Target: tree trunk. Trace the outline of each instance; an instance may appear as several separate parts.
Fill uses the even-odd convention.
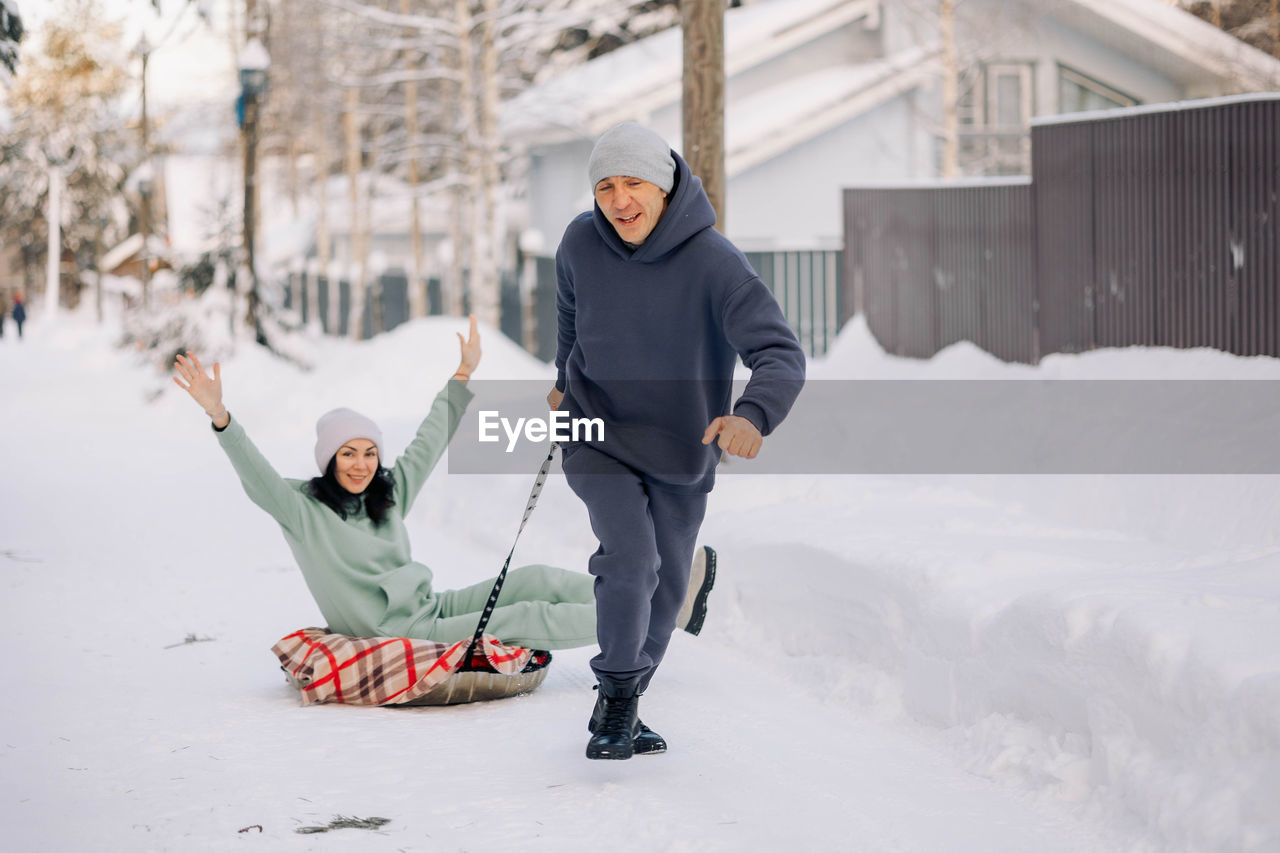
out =
[[[141,192],[140,228],[143,239],[141,254],[142,268],[141,272],[142,296],[142,304],[145,309],[149,306],[151,273],[150,261],[151,207],[151,188]],[[155,177],[150,158],[147,86],[149,59],[149,50],[142,53],[141,102],[141,119],[142,155],[148,181],[154,186]]]
[[[103,278],[104,272],[102,262],[104,254],[103,241],[103,229],[99,226],[94,233],[94,255],[96,272],[95,289],[95,310],[97,322],[100,326],[104,321],[103,286]]]
[[[448,224],[450,252],[448,269],[444,284],[445,288],[443,312],[447,315],[460,316],[464,313],[464,296],[466,289],[466,275],[464,259],[468,248],[466,229],[462,226],[468,220],[469,196],[464,176],[458,169],[451,169],[455,180],[449,191],[449,197],[451,210]]]
[[[61,219],[63,178],[61,166],[50,163],[48,168],[47,225],[48,234],[47,247],[45,310],[46,318],[50,320],[56,318],[59,306],[61,245]]]
[[[1280,60],[1280,0],[1271,0],[1270,5],[1270,17],[1272,45],[1272,55]]]
[[[699,177],[716,214],[716,228],[725,233],[725,192],[726,186],[724,132],[724,5],[722,0],[682,0],[681,5],[683,40],[683,91],[682,112],[684,153],[692,172]]]
[[[942,54],[943,147],[941,168],[943,178],[955,178],[958,174],[959,145],[958,122],[958,72],[954,28],[954,0],[940,0],[939,11]]]
[[[455,0],[455,11],[458,27],[458,49],[457,54],[459,77],[457,109],[455,113],[461,122],[458,131],[462,146],[461,178],[454,199],[457,207],[450,233],[458,238],[453,242],[452,275],[456,290],[451,296],[451,306],[457,309],[450,312],[461,316],[465,305],[464,293],[470,294],[470,308],[475,311],[476,270],[474,264],[475,250],[465,251],[469,239],[473,245],[477,237],[473,229],[463,229],[464,224],[474,222],[468,214],[472,212],[476,203],[477,161],[475,140],[477,123],[474,84],[474,61],[472,43],[473,18],[469,0]],[[470,281],[467,280],[466,260],[469,253],[471,262]]]
[[[324,109],[322,105],[315,116],[316,152],[318,189],[317,250],[319,266],[318,278],[324,279],[327,295],[327,308],[324,319],[320,320],[318,294],[319,282],[316,282],[316,298],[311,304],[315,306],[313,311],[314,321],[332,335],[338,335],[340,326],[339,311],[339,285],[332,274],[332,240],[329,219],[329,202],[328,187],[330,160],[329,140],[326,130]]]
[[[371,171],[365,175],[366,189],[364,199],[364,214],[362,218],[362,263],[361,280],[366,283],[366,291],[368,295],[371,337],[385,331],[385,321],[383,313],[381,273],[375,276],[368,273],[368,264],[371,247],[373,213],[377,188],[376,174]]]
[[[349,234],[349,259],[348,266],[350,301],[348,316],[348,336],[353,340],[360,340],[363,335],[363,314],[364,310],[366,261],[359,215],[360,206],[359,177],[362,164],[357,116],[358,92],[355,88],[348,88],[345,94],[344,126],[346,149],[345,162],[349,188],[350,221]]]
[[[471,233],[471,312],[483,323],[498,327],[499,299],[497,227],[498,163],[497,145],[498,77],[498,50],[494,43],[494,24],[498,14],[498,0],[484,0],[484,12],[480,24],[479,92],[472,88],[471,97],[479,96],[470,109],[472,123],[471,140],[472,163],[471,186],[476,189],[471,203],[476,218]]]
[[[483,84],[480,94],[480,200],[480,233],[485,238],[480,257],[480,284],[484,294],[475,315],[496,329],[502,320],[502,265],[503,229],[498,214],[498,184],[501,178],[498,167],[498,49],[497,40],[498,0],[484,0],[484,26],[480,28],[480,67]]]
[[[408,167],[408,180],[410,195],[410,215],[409,220],[410,252],[408,260],[407,279],[409,315],[412,320],[426,315],[426,296],[422,273],[422,247],[420,213],[420,202],[418,196],[420,180],[416,138],[419,130],[417,107],[418,90],[416,81],[410,80],[405,82],[405,120],[407,137],[410,148]],[[410,51],[406,49],[404,57],[405,70],[410,72],[417,71],[419,64]],[[407,16],[411,13],[411,0],[401,0],[401,13]],[[414,31],[408,31],[406,37],[412,36]]]

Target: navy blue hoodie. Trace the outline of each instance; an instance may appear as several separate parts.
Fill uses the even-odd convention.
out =
[[[686,162],[673,151],[677,174],[665,211],[644,243],[634,248],[622,240],[598,206],[569,223],[557,253],[558,307],[557,389],[566,392],[560,408],[574,418],[601,418],[605,437],[588,443],[641,473],[649,483],[679,491],[710,492],[720,452],[715,442],[702,446],[701,438],[713,418],[731,413],[747,418],[766,436],[783,420],[800,391],[805,377],[805,358],[776,301],[741,252],[714,228],[715,214],[698,177],[692,175]],[[730,410],[733,374],[737,357],[752,372],[744,390]]]

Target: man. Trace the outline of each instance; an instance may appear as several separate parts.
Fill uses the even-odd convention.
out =
[[[20,341],[23,335],[23,327],[26,317],[26,311],[23,302],[23,294],[20,292],[14,296],[14,306],[12,310],[12,316],[17,327],[17,333]]]
[[[629,759],[633,754],[665,751],[666,741],[638,720],[638,701],[663,658],[689,583],[692,554],[721,451],[751,459],[789,411],[804,381],[804,355],[773,297],[739,251],[713,228],[716,217],[699,179],[661,137],[636,123],[626,122],[611,128],[597,141],[587,166],[596,206],[569,224],[557,253],[558,319],[557,380],[547,402],[573,416],[602,419],[604,437],[565,445],[563,463],[568,484],[585,503],[599,547],[588,563],[595,581],[599,654],[590,661],[600,689],[589,727],[588,759]],[[752,373],[743,394],[731,402],[733,373],[738,356]]]

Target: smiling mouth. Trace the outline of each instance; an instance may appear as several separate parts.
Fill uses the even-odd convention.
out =
[[[630,225],[636,222],[641,214],[638,212],[629,217],[618,217],[616,221],[623,225]]]

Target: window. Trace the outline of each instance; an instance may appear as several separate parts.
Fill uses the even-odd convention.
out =
[[[986,123],[989,129],[997,131],[1022,131],[1028,127],[1032,114],[1032,67],[1028,64],[989,65],[986,70],[987,98]]]
[[[1139,101],[1069,67],[1059,65],[1059,112],[1064,113],[1112,109],[1136,105]]]
[[[960,169],[962,173],[972,175],[1025,174],[1029,168],[1029,123],[1034,114],[1034,67],[1030,62],[1004,62],[975,66],[962,74],[957,108],[960,131]]]

